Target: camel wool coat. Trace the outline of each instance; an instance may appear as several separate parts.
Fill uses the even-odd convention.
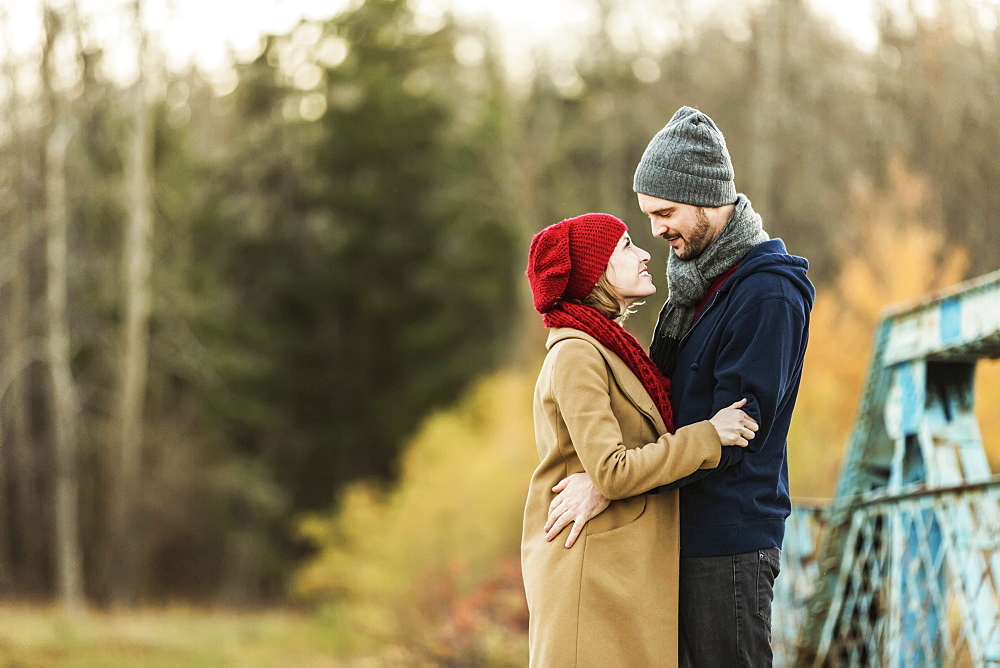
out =
[[[676,666],[679,548],[679,498],[676,490],[651,495],[645,492],[705,468],[717,467],[722,447],[715,428],[706,420],[668,434],[653,401],[636,376],[619,357],[586,333],[568,327],[549,331],[548,352],[536,384],[534,399],[534,424],[540,464],[531,477],[525,510],[521,548],[522,572],[529,610],[530,666]],[[612,501],[609,508],[589,522],[572,548],[564,548],[570,527],[549,543],[543,530],[555,485],[564,477],[585,470],[598,489]]]

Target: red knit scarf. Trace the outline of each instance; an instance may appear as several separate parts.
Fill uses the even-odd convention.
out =
[[[543,315],[543,322],[548,328],[567,327],[578,329],[591,336],[622,359],[640,381],[653,400],[669,432],[674,433],[672,406],[670,400],[670,381],[660,371],[636,339],[619,324],[590,307],[561,300],[556,307]]]

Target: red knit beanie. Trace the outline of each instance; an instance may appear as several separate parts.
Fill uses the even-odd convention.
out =
[[[605,270],[612,254],[622,236],[628,229],[625,223],[612,215],[601,213],[589,213],[553,224],[535,235],[531,243],[526,273],[532,290],[535,309],[542,313],[547,313],[563,299],[582,299],[589,295]]]

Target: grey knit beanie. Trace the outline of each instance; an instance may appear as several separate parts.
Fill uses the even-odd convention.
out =
[[[685,106],[678,110],[664,128],[657,133],[646,148],[634,176],[634,191],[662,199],[695,206],[718,207],[734,203],[737,198],[732,162],[722,133],[710,117],[695,109]]]

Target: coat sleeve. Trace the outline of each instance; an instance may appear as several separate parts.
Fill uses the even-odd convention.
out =
[[[715,381],[712,414],[745,397],[748,401],[742,409],[758,423],[759,430],[746,448],[725,447],[719,466],[711,471],[700,471],[667,485],[662,489],[673,489],[694,482],[738,463],[744,457],[753,457],[764,448],[784,447],[784,443],[771,438],[776,416],[785,403],[793,399],[808,329],[803,311],[784,297],[776,296],[761,300],[743,310],[730,325],[715,363],[714,375]]]
[[[721,447],[716,430],[707,420],[680,429],[674,434],[665,434],[656,441],[636,448],[627,449],[624,445],[620,425],[612,410],[610,398],[611,378],[605,362],[599,351],[589,342],[573,339],[560,342],[553,367],[552,389],[570,438],[585,469],[598,490],[609,499],[621,499],[639,494],[683,477],[702,468],[714,468],[719,462]]]

